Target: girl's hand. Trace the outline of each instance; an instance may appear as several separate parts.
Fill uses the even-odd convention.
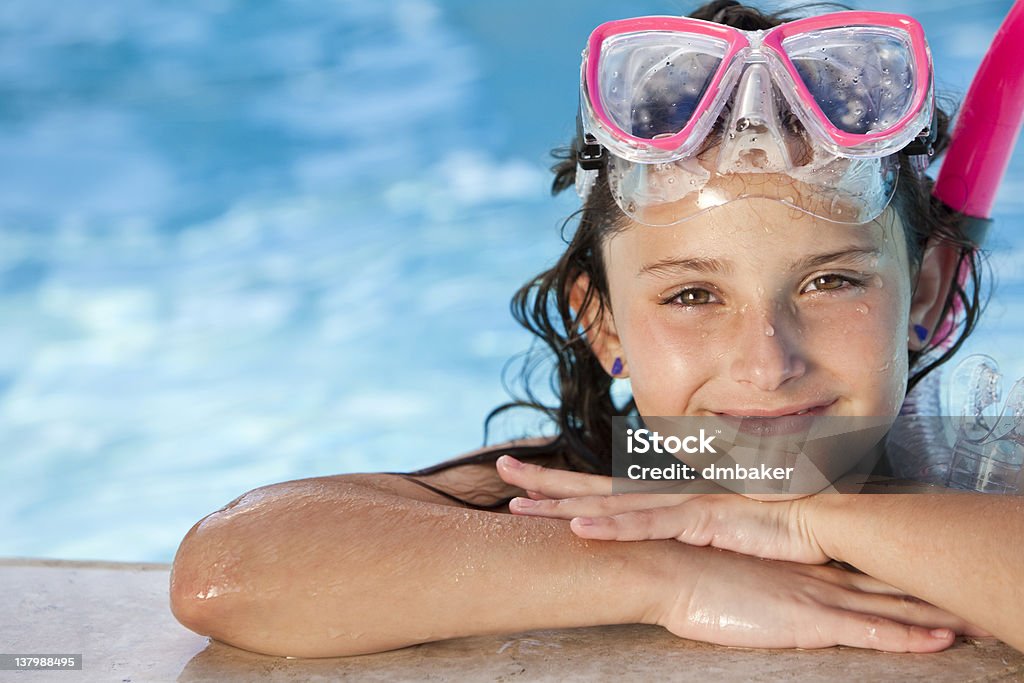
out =
[[[511,512],[572,520],[571,528],[580,537],[605,540],[646,540],[674,538],[695,545],[712,545],[745,555],[709,550],[702,554],[698,576],[683,576],[684,587],[672,598],[654,620],[681,637],[732,646],[813,648],[845,645],[897,652],[929,652],[945,649],[953,642],[954,632],[987,635],[957,617],[871,577],[833,567],[794,563],[822,563],[829,559],[812,539],[802,540],[799,499],[766,504],[735,494],[694,495],[678,494],[612,494],[613,478],[539,467],[506,456],[498,460],[498,471],[506,482],[530,491],[530,499],[513,499]],[[746,554],[795,560],[782,562],[752,558]]]
[[[982,634],[962,620],[930,604],[902,594],[874,578],[829,566],[806,565],[759,559],[718,550],[702,549],[696,575],[682,577],[686,587],[655,620],[677,636],[729,646],[779,648],[818,648],[843,645],[893,652],[934,652],[948,648],[954,641],[955,633]]]
[[[764,558],[819,564],[830,560],[815,538],[807,515],[813,504],[813,498],[767,502],[753,500],[737,494],[612,494],[613,478],[546,468],[520,462],[508,456],[498,459],[498,472],[505,481],[530,491],[530,498],[515,498],[510,504],[511,513],[571,520],[571,530],[581,538],[625,541],[636,540],[673,539],[693,545],[715,547]]]

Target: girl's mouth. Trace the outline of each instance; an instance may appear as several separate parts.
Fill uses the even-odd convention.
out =
[[[715,416],[737,432],[761,437],[805,433],[809,431],[816,417],[826,414],[828,410],[836,401],[832,400],[826,403],[816,402],[812,404],[796,404],[776,409],[755,408],[715,412]]]

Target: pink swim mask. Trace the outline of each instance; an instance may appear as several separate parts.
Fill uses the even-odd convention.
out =
[[[671,225],[732,200],[763,196],[834,222],[861,224],[878,218],[892,197],[898,171],[897,151],[928,156],[934,105],[930,54],[920,24],[905,15],[873,12],[840,12],[786,23],[765,31],[745,31],[701,20],[676,17],[643,17],[601,24],[591,35],[582,62],[578,191],[585,196],[607,154],[608,183],[617,203],[630,218],[651,225]]]

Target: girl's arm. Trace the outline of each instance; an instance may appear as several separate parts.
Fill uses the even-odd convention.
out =
[[[548,469],[503,458],[497,468],[506,481],[530,490],[541,500],[514,499],[509,507],[518,514],[572,520],[571,529],[583,538],[628,541],[671,538],[696,546],[712,546],[760,557],[814,563],[833,559],[845,562],[888,584],[946,610],[1024,651],[1024,500],[1014,496],[928,492],[897,494],[825,494],[777,502],[756,501],[736,494],[696,495],[656,494],[612,494],[611,478]]]
[[[963,622],[929,605],[911,600],[879,581],[833,568],[770,561],[667,541],[626,544],[578,539],[563,521],[520,517],[469,509],[397,475],[349,475],[287,482],[254,490],[198,523],[184,538],[175,560],[170,584],[173,614],[188,628],[243,648],[271,654],[312,657],[360,654],[460,636],[615,623],[657,623],[684,637],[729,645],[812,648],[841,644],[896,651],[936,651],[949,646]]]
[[[528,520],[465,508],[395,475],[353,475],[293,481],[256,489],[196,524],[185,537],[175,557],[171,581],[171,607],[177,619],[191,629],[245,649],[280,655],[319,657],[375,652],[423,642],[468,635],[519,631],[539,627],[560,627],[652,621],[665,584],[673,573],[687,574],[686,554],[660,543],[633,547],[576,539],[563,522],[538,519]]]
[[[811,533],[828,556],[855,566],[865,572],[965,618],[1018,649],[1024,651],[1024,500],[1016,496],[959,493],[955,494],[898,494],[820,495],[808,500],[805,515]]]

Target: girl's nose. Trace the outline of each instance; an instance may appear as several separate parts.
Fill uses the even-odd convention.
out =
[[[802,339],[795,320],[785,314],[783,306],[777,306],[770,310],[756,310],[752,307],[746,312],[738,314],[743,321],[737,326],[734,352],[731,361],[730,374],[734,381],[749,384],[763,391],[775,391],[788,382],[804,375],[808,368],[803,353]]]

